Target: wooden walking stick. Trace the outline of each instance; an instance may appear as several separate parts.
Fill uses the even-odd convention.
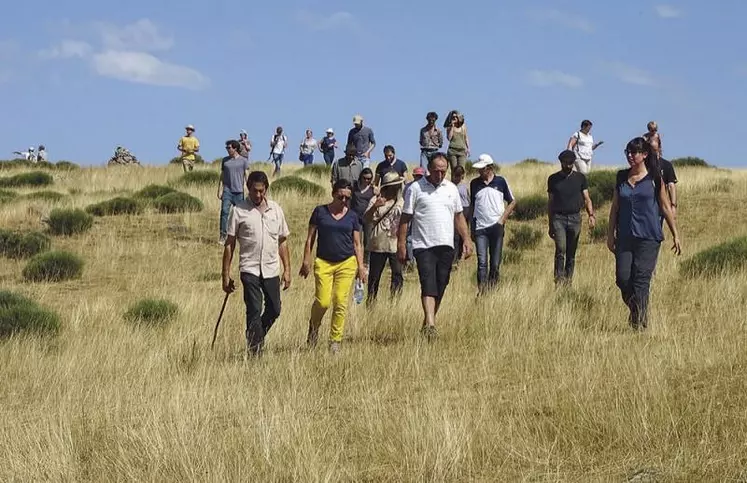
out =
[[[220,311],[214,330],[211,346],[211,350],[213,349],[215,341],[217,336],[219,325],[223,315],[226,305],[230,293],[227,292],[225,295],[221,310]]]

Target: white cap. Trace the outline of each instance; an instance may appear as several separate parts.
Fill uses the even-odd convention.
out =
[[[193,125],[190,124],[186,126],[185,129],[193,130],[194,131],[195,129]]]
[[[334,130],[332,128],[328,128],[326,131],[326,133],[334,133]]]
[[[33,146],[29,148],[29,151],[34,151],[35,149]]]
[[[246,134],[248,135],[247,131],[243,129],[240,131],[240,134]]]
[[[478,161],[471,166],[476,169],[481,169],[494,164],[494,159],[488,154],[482,154],[478,156]]]

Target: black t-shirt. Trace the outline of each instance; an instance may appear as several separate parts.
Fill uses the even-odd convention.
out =
[[[392,171],[396,172],[400,177],[404,177],[404,176],[407,171],[407,165],[402,161],[397,159],[391,164],[385,160],[380,162],[377,166],[375,171],[378,176],[383,178],[386,173]]]
[[[350,204],[350,209],[359,215],[361,222],[370,201],[374,195],[373,186],[370,186],[365,192],[361,192],[360,188],[357,182],[353,185],[352,198]]]
[[[678,182],[674,168],[672,163],[664,158],[659,160],[662,178],[665,185],[672,183],[676,184]]]
[[[548,179],[548,193],[552,194],[552,200],[551,209],[553,213],[562,214],[578,214],[584,205],[583,191],[588,189],[588,183],[585,175],[574,170],[569,174],[560,171],[551,175]]]

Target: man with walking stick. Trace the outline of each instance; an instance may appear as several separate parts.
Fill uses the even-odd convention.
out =
[[[232,207],[229,217],[227,233],[222,263],[222,284],[224,292],[228,294],[235,290],[234,282],[230,277],[231,265],[237,239],[239,244],[239,267],[244,299],[246,306],[246,335],[248,354],[256,356],[261,355],[266,335],[280,314],[281,308],[280,286],[282,280],[283,290],[287,290],[291,284],[290,257],[287,239],[290,233],[282,208],[274,201],[267,199],[269,184],[268,176],[263,171],[254,171],[247,177],[248,198]],[[282,261],[282,273],[279,267]]]

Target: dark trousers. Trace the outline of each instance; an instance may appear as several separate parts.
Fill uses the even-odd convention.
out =
[[[620,290],[623,301],[628,307],[630,311],[629,322],[633,328],[646,328],[648,324],[648,308],[651,279],[656,265],[661,242],[652,240],[634,238],[629,240],[618,240],[616,250],[616,283]]]
[[[370,252],[369,265],[368,288],[368,293],[367,302],[369,303],[374,301],[378,295],[379,285],[385,266],[388,260],[392,274],[391,275],[390,293],[392,297],[397,295],[402,291],[403,282],[402,267],[395,253]]]
[[[280,314],[281,309],[280,288],[280,277],[263,278],[243,271],[240,276],[244,292],[244,300],[246,307],[246,335],[247,345],[250,351],[257,353],[261,351],[266,335]],[[262,310],[264,300],[264,312]]]
[[[568,214],[559,214],[555,213],[552,218],[552,225],[554,233],[555,249],[554,278],[556,283],[567,282],[571,282],[574,273],[575,265],[575,256],[581,230],[581,217],[580,213]]]
[[[499,282],[500,276],[500,266],[502,255],[504,232],[504,226],[499,223],[497,223],[489,227],[483,229],[475,230],[474,234],[477,254],[478,269],[477,270],[477,277],[478,287],[480,291],[494,287]]]
[[[323,157],[326,165],[330,166],[333,164],[335,156],[335,151],[333,150],[329,150],[331,151],[326,151],[323,153]]]

